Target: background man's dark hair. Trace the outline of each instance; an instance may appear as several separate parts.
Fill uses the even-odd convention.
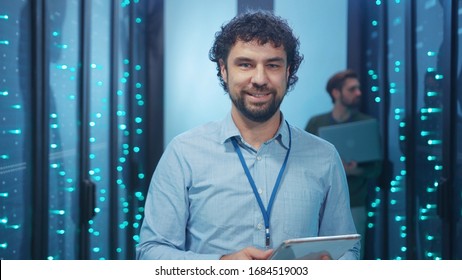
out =
[[[335,103],[335,100],[332,94],[333,90],[336,89],[340,91],[343,87],[346,80],[349,78],[359,79],[357,73],[350,69],[346,69],[348,70],[341,71],[333,75],[328,81],[326,85],[326,90],[329,94],[332,100],[332,103]]]
[[[256,12],[248,12],[237,16],[228,23],[222,26],[220,31],[215,34],[215,41],[209,52],[209,56],[210,60],[216,63],[217,75],[224,90],[228,92],[227,86],[221,75],[220,66],[220,59],[226,64],[231,47],[239,40],[245,42],[249,42],[256,39],[260,45],[271,43],[276,47],[283,46],[287,56],[287,61],[290,73],[289,76],[287,90],[290,91],[298,80],[296,73],[303,59],[303,55],[299,54],[299,40],[294,35],[292,30],[288,24],[287,21],[267,11],[258,11]]]

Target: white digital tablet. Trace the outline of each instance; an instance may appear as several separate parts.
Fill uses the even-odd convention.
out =
[[[288,260],[299,259],[312,260],[319,259],[323,255],[328,254],[335,260],[340,258],[343,254],[354,246],[356,242],[360,240],[360,234],[346,234],[348,235],[326,236],[312,237],[293,239],[285,240],[280,246],[275,249],[269,259],[274,260]]]

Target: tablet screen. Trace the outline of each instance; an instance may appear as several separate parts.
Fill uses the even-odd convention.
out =
[[[347,234],[349,235],[326,236],[291,239],[284,241],[279,247],[275,249],[273,253],[269,259],[276,260],[308,259],[320,259],[321,256],[328,253],[332,259],[338,259],[347,251],[353,247],[360,238],[360,234]]]

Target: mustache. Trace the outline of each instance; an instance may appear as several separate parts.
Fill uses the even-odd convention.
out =
[[[259,93],[257,92],[265,92],[274,91],[272,90],[266,85],[263,85],[253,84],[252,85],[247,91],[255,92]]]

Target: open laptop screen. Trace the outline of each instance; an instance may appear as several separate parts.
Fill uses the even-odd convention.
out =
[[[382,158],[380,135],[377,121],[373,118],[368,120],[351,122],[329,126],[319,128],[319,136],[334,145],[338,151],[342,159],[347,162],[351,161],[364,162],[377,160],[381,160]]]

